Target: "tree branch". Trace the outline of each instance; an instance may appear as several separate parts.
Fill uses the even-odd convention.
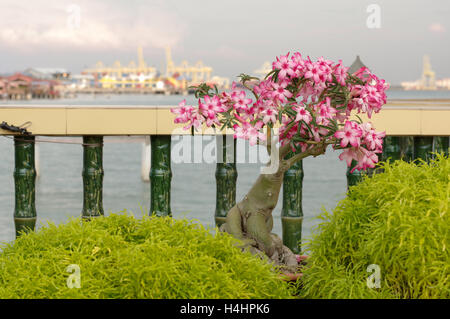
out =
[[[288,166],[290,167],[297,162],[309,156],[313,156],[315,157],[325,153],[328,145],[336,143],[336,139],[332,138],[334,139],[327,141],[326,140],[319,142],[314,146],[305,152],[299,153],[290,158],[286,160],[285,160]]]
[[[280,160],[284,159],[284,158],[289,152],[290,151],[292,150],[290,143],[288,143],[284,145],[279,148],[279,154]]]
[[[271,128],[269,127],[267,127],[267,134],[266,141],[270,141],[270,143],[267,143],[266,146],[269,157],[271,157],[271,146],[272,142],[271,135]]]

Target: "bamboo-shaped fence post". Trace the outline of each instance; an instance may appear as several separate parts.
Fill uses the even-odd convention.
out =
[[[289,248],[295,253],[300,253],[300,249],[302,233],[303,212],[302,209],[302,187],[304,174],[302,160],[296,163],[285,172],[283,182],[283,204],[281,214],[283,244]]]
[[[15,166],[14,170],[15,192],[15,201],[14,218],[16,234],[16,238],[23,231],[31,231],[35,229],[36,219],[35,196],[35,186],[36,174],[34,152],[35,144],[34,146],[35,136],[17,136],[14,138],[15,154]]]
[[[151,157],[150,180],[150,189],[151,193],[150,204],[150,215],[154,214],[158,216],[171,216],[172,214],[170,206],[171,180],[172,176],[171,165],[171,135],[151,135]]]
[[[399,136],[400,154],[400,158],[405,161],[409,162],[413,160],[414,158],[414,138],[411,136],[401,136],[400,138]]]
[[[397,160],[401,159],[402,155],[401,148],[401,138],[398,136],[386,136],[384,139],[383,147],[382,160],[385,161],[389,159],[390,159],[391,162]]]
[[[82,172],[83,182],[83,203],[82,216],[84,219],[88,219],[104,215],[103,206],[103,178],[104,174],[103,165],[103,136],[83,136],[83,168]]]
[[[446,155],[450,154],[449,153],[449,136],[435,136],[434,138],[433,145],[434,143],[433,148],[434,152],[438,152],[439,153],[443,152]]]
[[[224,135],[216,136],[217,163],[215,172],[216,184],[216,198],[215,221],[216,226],[219,227],[225,222],[228,211],[236,204],[236,183],[238,174],[236,167],[236,141],[232,135]]]
[[[420,158],[426,161],[432,157],[433,145],[433,137],[431,136],[415,136],[414,139],[414,158],[416,159]]]

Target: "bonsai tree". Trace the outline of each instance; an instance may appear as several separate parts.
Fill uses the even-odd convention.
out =
[[[374,167],[378,160],[377,154],[382,152],[384,132],[376,132],[369,121],[364,123],[357,114],[355,119],[350,118],[351,113],[366,113],[370,119],[374,111],[376,114],[386,102],[387,83],[373,74],[366,68],[362,68],[353,74],[348,74],[348,68],[342,65],[342,61],[335,63],[322,57],[314,61],[309,57],[305,58],[298,52],[276,58],[272,65],[272,70],[262,79],[243,74],[239,75],[240,83],[233,83],[231,92],[219,92],[216,88],[203,83],[196,87],[197,106],[187,105],[185,99],[172,112],[176,114],[175,123],[185,123],[184,129],[198,129],[203,126],[224,129],[234,129],[234,137],[249,140],[250,145],[260,144],[266,146],[271,160],[243,199],[231,208],[221,229],[242,240],[247,248],[253,252],[266,255],[278,265],[284,265],[290,268],[297,267],[297,260],[292,251],[283,245],[281,239],[271,232],[273,224],[272,212],[277,203],[285,171],[298,161],[310,156],[315,157],[325,153],[328,146],[343,150],[339,158],[346,161],[349,167],[354,160],[358,164],[352,169],[363,170]],[[274,133],[278,127],[278,136]]]

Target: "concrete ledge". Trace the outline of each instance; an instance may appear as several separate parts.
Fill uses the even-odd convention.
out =
[[[66,105],[0,105],[0,122],[5,121],[9,124],[18,126],[28,121],[32,123],[27,129],[35,135],[63,136],[98,135],[154,135],[173,134],[178,135],[191,133],[182,129],[183,125],[177,125],[173,123],[174,115],[169,111],[172,106],[164,105],[160,106],[112,105],[84,105],[80,106]],[[392,100],[385,105],[380,113],[374,114],[370,120],[378,131],[385,131],[389,135],[413,135],[450,136],[450,100]],[[202,131],[194,134],[223,134],[223,132],[215,132],[206,128]],[[0,135],[14,135],[9,132],[0,129]],[[364,115],[360,117],[365,121],[369,120]],[[227,130],[226,134],[231,134],[233,130]]]

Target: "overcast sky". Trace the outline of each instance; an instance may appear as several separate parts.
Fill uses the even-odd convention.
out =
[[[0,73],[22,70],[28,67],[64,67],[75,73],[100,61],[110,65],[117,59],[124,65],[136,59],[137,46],[142,45],[146,62],[161,69],[165,67],[164,46],[171,45],[173,60],[178,63],[185,59],[192,63],[200,60],[214,68],[214,74],[233,78],[241,72],[251,73],[265,62],[289,51],[297,51],[315,58],[321,56],[335,60],[342,59],[348,66],[359,53],[361,60],[377,74],[394,84],[407,80],[417,80],[421,74],[423,54],[429,54],[437,78],[450,77],[450,1],[446,0],[371,0],[312,0],[308,1],[292,0],[228,0],[224,1],[208,0],[168,0],[164,1],[140,0],[0,0]]]

